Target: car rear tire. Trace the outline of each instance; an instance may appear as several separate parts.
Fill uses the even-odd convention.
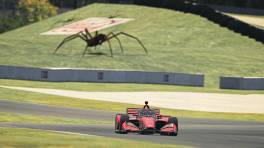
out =
[[[177,129],[176,128],[177,131],[173,133],[170,133],[171,136],[177,136],[178,134],[178,119],[175,117],[170,117],[168,121],[168,123],[172,123],[176,125]]]
[[[129,120],[129,119],[128,115],[124,114],[118,114],[117,116],[116,114],[116,119],[117,117],[118,116],[120,116],[120,121],[118,122],[115,118],[115,132],[121,134],[126,134],[127,132],[122,130],[122,125],[124,122],[128,122]]]

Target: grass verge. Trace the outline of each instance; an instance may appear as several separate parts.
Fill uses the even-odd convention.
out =
[[[0,64],[5,65],[43,67],[64,67],[106,69],[146,70],[150,71],[200,73],[204,73],[206,77],[205,81],[206,87],[214,88],[218,86],[219,76],[236,76],[261,77],[264,73],[263,64],[264,66],[264,48],[263,44],[247,37],[224,28],[200,16],[188,13],[184,13],[177,11],[132,5],[104,4],[93,4],[88,6],[53,17],[49,19],[20,28],[0,35]],[[114,56],[112,59],[109,55],[109,48],[107,44],[98,47],[95,52],[102,52],[106,54],[100,56],[88,54],[84,57],[80,57],[86,45],[82,40],[77,39],[66,44],[59,50],[58,54],[52,54],[57,45],[67,36],[43,36],[39,34],[61,26],[91,17],[108,17],[117,13],[118,17],[127,18],[134,18],[135,20],[128,23],[109,28],[101,31],[101,33],[118,32],[123,31],[133,35],[139,37],[149,50],[149,54],[147,57],[138,43],[133,39],[121,36],[120,39],[124,46],[125,55],[122,55],[117,41],[112,40]]]
[[[85,124],[83,125],[90,124],[110,124],[113,122],[111,121],[92,120],[80,119],[61,118],[59,117],[50,117],[46,116],[32,115],[20,114],[14,113],[0,112],[0,124],[1,122],[10,123],[25,123],[44,124],[81,124],[79,125]]]
[[[19,148],[41,147],[72,148],[72,147],[83,148],[91,147],[92,148],[122,148],[124,147],[129,148],[133,148],[137,147],[146,148],[150,147],[153,148],[185,148],[185,146],[170,145],[164,144],[155,144],[147,142],[140,141],[124,140],[113,138],[108,138],[96,136],[83,136],[70,134],[66,134],[47,131],[41,130],[30,129],[8,128],[0,128],[0,147],[21,147]]]
[[[85,109],[101,110],[108,111],[121,112],[125,112],[126,107],[142,107],[142,106],[130,104],[120,103],[116,103],[103,101],[89,100],[79,99],[52,95],[36,93],[27,92],[23,91],[15,90],[0,88],[0,98],[4,98],[10,100],[23,102],[27,102],[39,104],[54,105],[58,106],[71,107]],[[250,114],[228,113],[219,113],[207,112],[195,111],[177,110],[161,108],[161,113],[179,117],[201,118],[216,119],[236,120],[245,121],[264,121],[264,114]]]
[[[23,87],[44,88],[56,89],[73,90],[81,91],[104,92],[132,92],[153,91],[167,91],[172,92],[176,91],[187,92],[199,92],[218,93],[239,94],[264,94],[264,90],[226,90],[214,88],[210,88],[204,87],[206,88],[196,87],[179,86],[171,85],[149,84],[139,84],[117,83],[100,83],[68,82],[48,82],[34,81],[18,80],[0,79],[0,85],[7,86],[19,86]]]

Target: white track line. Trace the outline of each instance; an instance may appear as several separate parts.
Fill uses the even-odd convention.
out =
[[[103,137],[101,136],[94,135],[88,134],[84,134],[72,132],[68,132],[53,130],[48,130],[35,128],[31,128],[21,127],[13,125],[11,126],[0,127],[1,128],[15,128],[24,129],[39,130],[50,132],[55,133],[65,134],[74,135],[81,136],[96,137]]]

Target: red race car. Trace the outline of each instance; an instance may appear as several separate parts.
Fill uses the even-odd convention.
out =
[[[150,134],[159,133],[162,135],[164,135],[177,136],[178,132],[178,121],[176,117],[167,116],[165,115],[161,115],[159,109],[150,109],[148,105],[148,102],[146,100],[144,108],[127,108],[127,114],[116,114],[115,121],[115,132],[121,134],[126,134],[129,132],[136,132],[142,134]]]

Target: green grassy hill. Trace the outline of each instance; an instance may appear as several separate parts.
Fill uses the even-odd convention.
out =
[[[187,14],[175,11],[130,5],[93,4],[89,6],[54,17],[44,21],[40,22],[0,35],[0,65],[12,65],[42,67],[63,67],[86,68],[128,69],[159,71],[198,73],[204,73],[206,76],[206,87],[217,87],[218,77],[220,75],[260,76],[264,76],[264,46],[260,43],[215,24],[199,16],[191,14]],[[53,55],[52,53],[58,44],[65,36],[41,36],[40,33],[45,32],[51,29],[89,17],[100,16],[108,17],[117,13],[122,17],[135,18],[135,21],[105,30],[101,32],[115,31],[113,32],[124,31],[139,37],[144,43],[150,52],[149,56],[146,56],[140,46],[132,39],[121,37],[125,50],[126,55],[122,56],[117,42],[113,40],[114,58],[103,55],[99,56],[91,55],[82,58],[81,55],[85,45],[81,40],[76,40],[66,45],[60,50],[58,55]],[[99,51],[107,53],[109,52],[107,44],[100,47]]]

